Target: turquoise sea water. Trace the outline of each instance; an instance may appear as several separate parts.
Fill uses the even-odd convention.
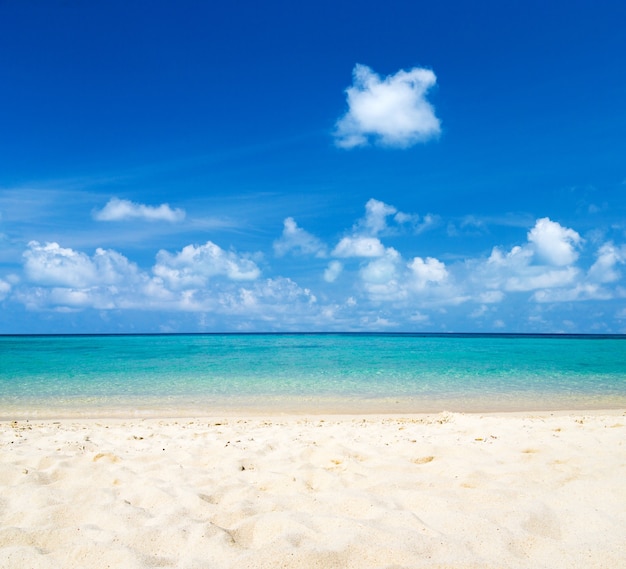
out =
[[[532,410],[613,408],[626,407],[626,336],[409,335],[401,334],[218,334],[212,335],[55,336],[0,336],[0,416],[8,417],[77,414],[85,415],[172,414],[210,414],[224,410],[372,412],[432,412],[444,410]]]

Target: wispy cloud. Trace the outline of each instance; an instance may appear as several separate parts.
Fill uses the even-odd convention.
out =
[[[283,256],[289,252],[303,254],[312,254],[318,257],[322,257],[326,256],[326,246],[315,236],[298,226],[296,222],[291,216],[284,220],[283,232],[280,238],[275,241],[273,245],[276,256]]]
[[[395,207],[373,198],[365,204],[365,216],[356,222],[353,228],[353,233],[360,235],[373,236],[394,234],[408,230],[415,234],[419,234],[436,226],[439,221],[439,217],[432,214],[428,214],[422,217],[414,213],[407,213],[400,211]]]
[[[388,228],[387,219],[390,215],[396,214],[396,218],[399,215],[396,208],[381,201],[371,198],[365,205],[366,212],[365,217],[358,222],[355,229],[370,235],[377,235],[384,231]]]
[[[7,296],[11,289],[11,284],[6,281],[2,279],[0,279],[0,300],[3,300]]]
[[[121,221],[133,219],[140,219],[148,221],[158,221],[179,222],[185,219],[185,211],[179,208],[173,209],[167,204],[162,204],[158,206],[151,206],[137,203],[122,199],[112,198],[103,209],[94,211],[93,218],[99,221]]]
[[[616,266],[626,264],[626,246],[617,247],[611,242],[607,242],[600,247],[597,253],[597,259],[591,267],[588,273],[588,277],[592,282],[609,283],[619,280],[622,276],[621,272],[617,270]]]
[[[353,71],[353,85],[346,90],[348,106],[346,114],[338,120],[334,134],[337,146],[348,149],[369,144],[370,140],[382,145],[401,148],[408,147],[436,136],[440,133],[440,122],[433,107],[425,98],[426,92],[436,84],[436,77],[432,70],[421,68],[413,68],[408,71],[402,70],[383,79],[368,66],[357,64]]]
[[[326,282],[330,283],[335,282],[343,270],[343,266],[342,263],[336,260],[332,260],[328,265],[324,272],[323,278]]]

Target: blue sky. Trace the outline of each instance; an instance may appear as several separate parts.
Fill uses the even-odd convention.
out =
[[[0,333],[271,331],[626,332],[626,4],[622,2],[324,2],[208,2],[3,0],[0,9]]]

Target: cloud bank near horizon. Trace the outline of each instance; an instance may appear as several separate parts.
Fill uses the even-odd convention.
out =
[[[626,245],[608,241],[591,244],[574,230],[546,217],[538,219],[526,232],[526,240],[511,247],[493,246],[489,255],[449,261],[432,256],[408,256],[385,242],[396,232],[415,228],[421,216],[399,212],[396,207],[373,198],[365,204],[365,214],[333,242],[327,243],[297,225],[292,216],[285,219],[282,234],[273,242],[276,261],[290,252],[310,261],[315,270],[303,286],[294,275],[271,275],[271,261],[260,251],[243,253],[227,250],[212,242],[188,245],[177,251],[158,250],[152,268],[142,268],[114,249],[97,248],[93,255],[51,242],[31,241],[23,254],[23,273],[0,281],[0,300],[19,303],[31,311],[75,312],[92,309],[100,311],[158,311],[230,317],[234,329],[379,329],[434,328],[453,311],[467,321],[495,328],[508,326],[501,313],[514,303],[532,307],[533,318],[540,319],[544,306],[583,301],[604,301],[626,298],[622,269],[626,261]]]

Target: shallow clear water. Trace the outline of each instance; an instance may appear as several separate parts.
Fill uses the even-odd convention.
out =
[[[41,336],[0,336],[0,405],[5,414],[61,410],[110,411],[183,409],[209,413],[218,409],[242,407],[279,410],[398,411],[476,410],[626,407],[626,337],[469,335],[324,334],[251,335]]]

